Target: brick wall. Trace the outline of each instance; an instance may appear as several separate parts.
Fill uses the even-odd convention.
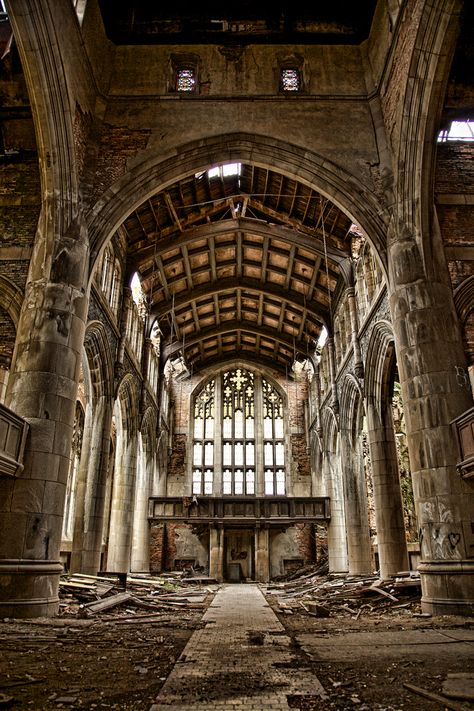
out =
[[[312,523],[300,523],[295,525],[296,538],[299,552],[305,563],[315,562],[316,558],[316,537],[314,527]]]
[[[152,524],[150,531],[150,569],[151,573],[160,573],[163,569],[165,537],[165,524],[163,523]]]
[[[168,475],[174,477],[184,477],[186,472],[185,470],[186,466],[186,454],[187,436],[184,434],[174,434],[172,440],[172,449],[168,463]]]
[[[310,476],[311,472],[309,452],[307,446],[307,438],[304,433],[302,434],[291,434],[291,453],[293,461],[296,463],[298,475],[303,476]]]
[[[92,140],[86,159],[82,159],[82,163],[88,167],[83,173],[84,187],[84,195],[92,204],[117,180],[126,172],[128,161],[136,156],[138,152],[145,148],[150,134],[150,130],[133,130],[126,127],[115,127],[105,123],[99,128],[91,131],[90,136]],[[81,150],[81,134],[80,125],[84,121],[77,119],[77,150]]]
[[[7,312],[0,308],[0,364],[9,365],[13,354],[14,344],[15,344],[16,330],[13,322]]]

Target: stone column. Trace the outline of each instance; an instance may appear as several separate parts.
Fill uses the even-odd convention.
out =
[[[148,505],[151,488],[151,484],[153,472],[153,460],[152,453],[149,448],[150,443],[143,439],[140,432],[137,462],[137,478],[135,492],[135,500],[133,514],[133,530],[130,568],[131,572],[148,572],[150,564],[149,561],[149,538]]]
[[[81,460],[79,469],[77,501],[71,562],[71,571],[94,575],[100,570],[104,521],[106,487],[109,464],[110,433],[112,417],[112,405],[104,395],[97,400],[94,413],[91,407],[87,409]]]
[[[374,403],[369,401],[367,405],[368,437],[372,470],[374,503],[377,534],[377,545],[380,573],[381,578],[393,576],[409,567],[403,515],[403,509],[393,419],[390,402],[384,404],[384,411],[381,419],[378,414]]]
[[[334,348],[334,339],[331,337],[327,339],[326,345],[328,350],[329,373],[330,383],[332,395],[331,396],[331,405],[336,415],[339,411],[339,404],[337,388],[336,377],[335,351]]]
[[[330,499],[330,503],[331,519],[328,525],[327,533],[328,537],[328,547],[329,569],[331,573],[343,573],[348,571],[347,533],[346,528],[343,490],[342,473],[338,464],[338,458],[335,453],[328,451],[324,451],[322,460],[323,476],[326,483],[326,494]]]
[[[362,378],[364,372],[363,363],[359,340],[358,334],[359,326],[358,321],[357,306],[355,294],[355,287],[351,286],[346,289],[346,294],[349,307],[351,331],[351,337],[354,360],[354,371],[357,377]]]
[[[259,582],[268,582],[270,577],[269,573],[270,567],[269,532],[268,528],[263,528],[257,527],[255,531],[255,579]]]
[[[48,212],[61,212],[61,206],[49,205],[43,209],[36,239],[17,332],[17,337],[6,397],[6,405],[29,422],[30,430],[26,449],[24,470],[17,478],[0,479],[0,617],[27,617],[56,614],[58,609],[58,582],[62,567],[59,560],[65,494],[69,469],[77,390],[88,303],[85,289],[88,264],[87,233],[78,221],[71,223],[65,235],[51,236],[51,228],[45,219]]]
[[[132,538],[133,509],[135,497],[135,488],[137,461],[137,435],[133,433],[129,434],[127,430],[123,430],[117,453],[113,485],[107,558],[107,570],[111,572],[128,572],[130,568],[130,558]]]
[[[218,581],[222,581],[224,576],[224,530],[222,525],[214,525],[210,524],[210,542],[209,565],[209,576],[218,580]]]
[[[474,533],[472,525],[474,506],[474,481],[462,479],[456,468],[457,452],[450,421],[472,405],[461,336],[446,267],[437,244],[435,231],[430,237],[429,266],[422,260],[414,236],[403,226],[399,226],[389,243],[390,302],[406,420],[408,444],[421,545],[422,610],[436,614],[474,614]]]
[[[366,485],[360,459],[357,454],[351,446],[351,435],[349,431],[341,432],[342,452],[342,459],[345,518],[347,537],[348,565],[349,574],[355,575],[368,574],[372,572],[372,563],[370,533],[368,518],[367,497]]]

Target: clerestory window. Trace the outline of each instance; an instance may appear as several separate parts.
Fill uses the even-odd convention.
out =
[[[291,67],[281,68],[280,80],[281,90],[285,92],[297,92],[301,90],[301,74],[298,68]]]
[[[196,79],[195,72],[194,68],[179,68],[176,73],[176,90],[180,92],[194,92],[196,87]]]
[[[282,396],[272,384],[261,376],[243,368],[237,368],[225,372],[207,383],[194,400],[192,493],[198,495],[221,494],[225,496],[286,495],[284,403]]]

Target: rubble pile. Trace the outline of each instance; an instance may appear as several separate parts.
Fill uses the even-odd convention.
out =
[[[187,610],[205,610],[208,595],[215,592],[209,585],[215,582],[210,578],[188,578],[185,573],[178,572],[155,577],[148,575],[114,574],[105,574],[96,576],[76,574],[62,576],[60,582],[60,616],[89,618],[99,614],[108,614],[113,610],[121,616],[128,614],[134,616],[138,619],[149,618],[156,616],[161,617],[172,612]],[[207,588],[202,582],[208,583]]]
[[[388,580],[383,580],[377,575],[351,576],[339,574],[331,574],[327,572],[327,561],[323,561],[315,566],[308,566],[264,587],[264,592],[275,599],[277,611],[289,615],[296,611],[319,617],[328,617],[332,615],[348,614],[358,619],[361,615],[387,611],[400,612],[420,616],[419,603],[421,584],[419,575],[415,571],[403,572]]]

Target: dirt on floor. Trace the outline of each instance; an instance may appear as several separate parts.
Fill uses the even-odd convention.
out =
[[[446,705],[423,697],[403,685],[409,684],[441,696],[443,683],[449,674],[474,672],[474,641],[470,643],[472,652],[466,656],[432,654],[434,645],[427,641],[424,646],[416,643],[416,651],[411,653],[409,640],[420,637],[415,633],[456,630],[462,638],[464,630],[474,630],[474,619],[454,616],[430,617],[421,616],[419,602],[413,601],[408,609],[392,610],[388,608],[357,616],[343,613],[339,609],[336,616],[321,618],[310,616],[304,611],[292,610],[290,614],[280,611],[274,597],[267,597],[292,641],[295,652],[295,667],[304,667],[314,672],[329,697],[322,701],[319,696],[289,699],[290,707],[304,711],[315,710],[362,711],[439,711],[444,708],[474,710],[474,704],[466,700],[446,700]],[[351,645],[341,654],[341,641],[350,638],[353,643],[359,635],[364,635],[364,644],[369,633],[372,642],[367,644],[362,655],[358,654],[356,646]],[[392,634],[407,641],[403,647],[382,647],[381,638],[385,640]],[[318,649],[317,640],[327,653],[315,654],[314,649]],[[333,645],[337,645],[338,654],[332,654]],[[304,645],[309,638],[314,644]]]
[[[55,709],[108,709],[148,711],[165,680],[194,630],[200,627],[203,613],[214,596],[210,591],[200,609],[185,608],[156,614],[123,606],[88,619],[82,619],[68,610],[59,618],[26,621],[0,620],[0,709],[47,711]],[[405,682],[440,695],[447,674],[473,671],[474,667],[474,651],[457,656],[455,643],[446,647],[454,652],[437,657],[431,642],[409,648],[410,642],[423,630],[428,636],[437,630],[464,637],[474,628],[474,620],[460,617],[423,617],[416,599],[399,609],[383,602],[375,609],[368,608],[355,615],[339,608],[327,617],[316,617],[297,605],[283,611],[275,596],[268,595],[267,600],[278,616],[291,640],[294,659],[288,666],[288,676],[297,668],[310,669],[322,684],[328,698],[323,701],[318,694],[288,697],[289,707],[302,710],[335,711],[438,711],[446,707],[441,703],[426,699],[404,687]],[[364,654],[357,653],[357,645],[349,645],[341,657],[341,642],[352,635],[352,640],[364,634]],[[392,634],[407,642],[405,650],[399,645],[383,647],[383,640]],[[457,701],[459,708],[474,709],[469,701]],[[339,656],[333,653],[338,644]]]
[[[154,622],[131,610],[125,614],[101,615],[100,619],[86,620],[63,617],[52,620],[44,619],[29,622],[11,621],[0,621],[0,708],[27,709],[34,711],[58,709],[114,709],[140,711],[148,711],[193,631],[201,625],[202,610],[179,611]]]

